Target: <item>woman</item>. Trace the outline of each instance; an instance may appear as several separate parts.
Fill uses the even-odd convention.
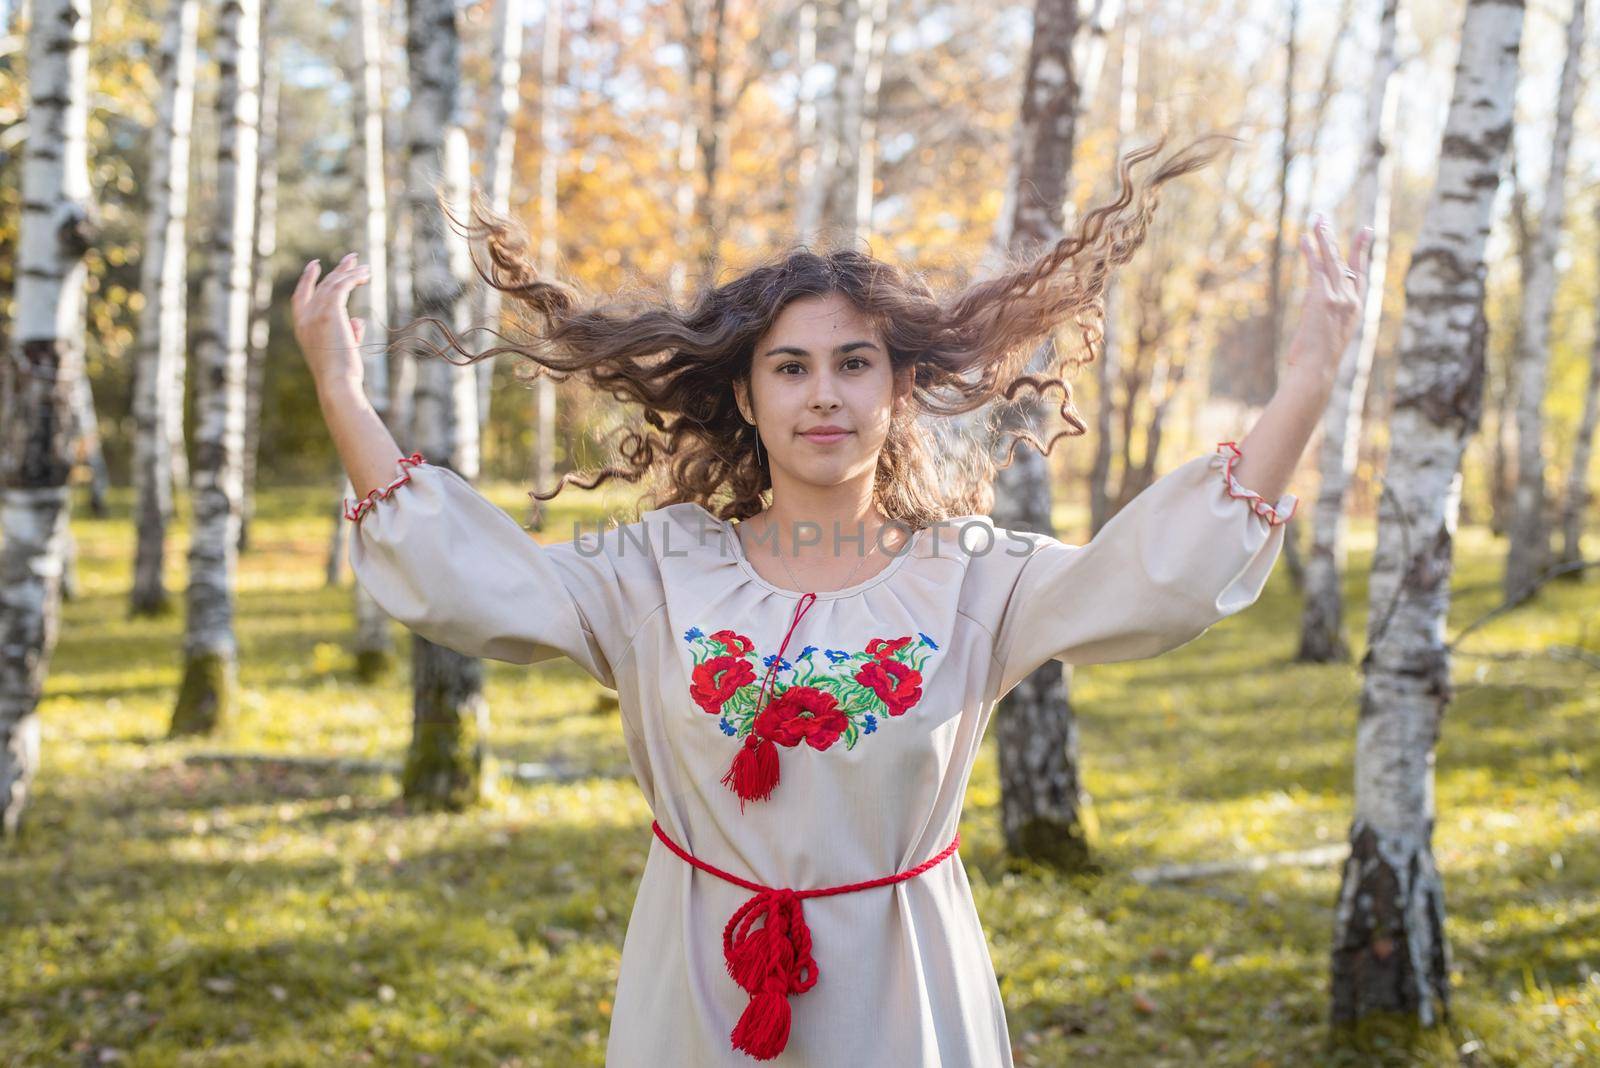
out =
[[[1365,272],[1343,262],[1324,221],[1302,246],[1313,278],[1281,386],[1245,440],[1190,459],[1143,491],[1082,547],[991,523],[988,449],[958,463],[928,436],[926,424],[1028,388],[1063,387],[1062,415],[1084,432],[1062,378],[1023,374],[1040,345],[1072,320],[1092,352],[1106,277],[1141,244],[1161,184],[1210,161],[1203,151],[1175,156],[1133,197],[1129,167],[1160,144],[1120,161],[1122,192],[1036,260],[943,301],[891,266],[856,252],[793,252],[701,294],[691,309],[578,307],[570,289],[539,277],[523,258],[523,237],[477,202],[474,215],[494,265],[486,278],[541,317],[527,342],[497,348],[640,405],[647,431],[629,430],[618,462],[584,485],[651,478],[657,505],[618,529],[542,546],[453,472],[401,452],[363,394],[358,346],[365,330],[343,308],[367,270],[349,256],[322,281],[314,260],[293,294],[297,335],[315,375],[323,412],[360,502],[350,502],[352,568],[381,607],[427,639],[465,654],[530,664],[565,654],[618,696],[630,762],[655,816],[648,859],[625,938],[607,1053],[607,1065],[1010,1065],[1010,1043],[995,974],[956,845],[967,776],[996,701],[1047,659],[1083,664],[1153,656],[1187,642],[1258,599],[1297,501],[1284,488],[1326,401],[1338,361],[1359,317]],[[1371,245],[1365,230],[1354,240],[1354,261]]]

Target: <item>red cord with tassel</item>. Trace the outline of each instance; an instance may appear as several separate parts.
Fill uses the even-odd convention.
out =
[[[731,788],[741,799],[741,814],[747,801],[768,800],[779,781],[779,756],[776,744],[759,732],[754,725],[736,753],[729,769],[720,781]],[[800,599],[790,625],[777,654],[772,659],[758,695],[755,722],[759,722],[760,714],[770,700],[768,688],[776,673],[788,644],[800,619],[816,598],[816,593],[806,592]]]
[[[939,854],[906,871],[863,882],[802,890],[769,887],[736,876],[694,857],[666,835],[658,822],[652,821],[652,831],[671,850],[691,865],[756,893],[730,917],[722,937],[727,972],[751,997],[730,1035],[733,1048],[760,1060],[770,1060],[783,1051],[791,1034],[791,1010],[788,997],[808,991],[819,979],[819,969],[813,957],[811,935],[804,918],[803,900],[883,886],[915,877],[956,853],[960,842],[959,831]]]

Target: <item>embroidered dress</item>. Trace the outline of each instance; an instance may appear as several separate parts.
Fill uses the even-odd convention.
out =
[[[455,473],[414,455],[401,460],[400,478],[351,506],[350,560],[358,579],[388,613],[428,639],[466,654],[527,664],[567,655],[618,697],[630,765],[654,815],[647,860],[624,940],[605,1060],[610,1068],[771,1065],[1009,1066],[1013,1063],[1001,995],[958,845],[957,827],[970,771],[997,700],[1049,658],[1076,665],[1151,657],[1181,645],[1258,599],[1279,554],[1295,495],[1268,503],[1233,477],[1239,448],[1229,441],[1178,466],[1133,498],[1087,545],[1075,546],[968,514],[922,530],[882,570],[847,588],[804,594],[770,584],[745,557],[733,525],[688,502],[647,511],[634,523],[541,545]],[[741,748],[777,759],[765,796],[744,796],[731,773]]]

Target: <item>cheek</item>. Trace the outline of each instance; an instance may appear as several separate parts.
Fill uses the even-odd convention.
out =
[[[886,382],[862,382],[853,390],[851,403],[856,419],[856,424],[865,435],[880,440],[887,432],[893,415],[893,397]]]

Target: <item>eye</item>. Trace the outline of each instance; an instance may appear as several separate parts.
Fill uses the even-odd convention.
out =
[[[870,361],[858,356],[852,356],[847,359],[846,363],[855,362],[861,364],[862,367],[866,367],[870,365]]]
[[[788,368],[794,367],[803,369],[803,366],[797,362],[792,361],[781,365],[775,370],[781,374],[786,372]]]

